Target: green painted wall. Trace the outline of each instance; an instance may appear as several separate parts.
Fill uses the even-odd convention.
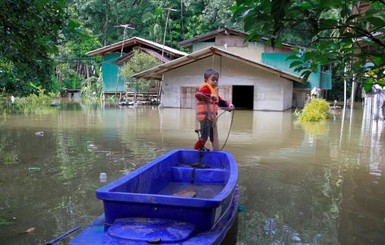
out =
[[[262,53],[262,63],[276,68],[280,70],[288,72],[300,76],[300,73],[294,71],[294,68],[290,68],[290,64],[292,61],[285,59],[293,53]],[[331,70],[322,72],[322,82],[321,79],[321,72],[313,73],[311,74],[307,83],[305,84],[298,83],[294,83],[294,88],[307,88],[311,89],[315,87],[327,90],[331,89],[332,82],[331,75]]]
[[[125,92],[125,83],[124,81],[120,76],[118,81],[117,82],[117,78],[119,67],[118,65],[111,63],[114,61],[121,56],[118,54],[108,54],[103,57],[102,71],[103,73],[103,92]]]
[[[332,74],[331,67],[329,70],[323,71],[322,72],[322,78],[321,76],[322,80],[322,84],[321,88],[326,89],[327,89],[331,90],[332,88]]]

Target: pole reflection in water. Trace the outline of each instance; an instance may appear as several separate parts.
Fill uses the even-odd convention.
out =
[[[337,112],[324,123],[298,123],[291,111],[281,112],[235,111],[234,118],[228,111],[219,117],[218,126],[220,147],[232,153],[238,163],[242,210],[239,214],[238,235],[238,244],[385,244],[384,224],[385,210],[385,181],[382,173],[384,161],[384,122],[363,119],[363,111],[359,109],[346,110],[346,114]],[[100,201],[95,198],[95,189],[131,171],[162,154],[176,148],[192,148],[196,140],[195,109],[176,109],[139,106],[134,108],[58,108],[45,114],[27,115],[11,115],[1,118],[0,139],[0,244],[41,244],[58,236],[78,225],[85,227],[102,212],[103,208]],[[108,175],[106,182],[100,183],[100,172]],[[44,136],[36,137],[35,132],[44,132]],[[233,118],[229,139],[225,142]],[[40,171],[27,171],[37,166]],[[349,123],[346,131],[344,123]]]
[[[361,123],[361,127],[359,140],[355,141],[359,146],[351,149],[351,153],[356,159],[352,163],[351,168],[344,168],[345,172],[344,176],[343,200],[340,206],[340,240],[341,244],[381,244],[385,243],[384,230],[385,205],[384,201],[385,197],[383,170],[385,162],[383,155],[385,151],[384,122],[373,120],[373,115],[364,109],[362,120],[356,123]]]

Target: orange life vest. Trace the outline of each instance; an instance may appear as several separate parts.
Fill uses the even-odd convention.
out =
[[[200,89],[205,86],[206,86],[210,89],[211,93],[211,95],[215,95],[217,99],[215,102],[210,95],[210,99],[209,102],[201,101],[196,100],[197,105],[196,108],[196,117],[198,121],[204,120],[208,115],[210,120],[216,119],[215,118],[219,107],[218,106],[219,98],[217,89],[212,87],[209,83],[205,83],[201,85],[199,89]]]

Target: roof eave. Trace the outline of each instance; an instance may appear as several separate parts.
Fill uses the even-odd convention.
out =
[[[179,57],[186,55],[187,55],[187,53],[159,44],[148,40],[137,37],[133,37],[128,39],[111,44],[88,52],[85,54],[91,56],[102,55],[116,51],[121,50],[123,44],[124,48],[130,46],[137,45],[135,44],[140,44],[145,45],[154,49],[155,50],[163,50],[164,52],[165,53],[170,54],[174,56]]]
[[[170,70],[172,70],[190,63],[210,56],[215,54],[220,55],[234,59],[237,59],[254,67],[267,71],[276,75],[283,78],[293,81],[302,83],[304,82],[302,78],[292,74],[278,70],[273,67],[258,63],[254,61],[246,59],[240,56],[226,51],[212,46],[191,54],[158,66],[139,73],[133,75],[132,77],[136,78],[153,79],[161,79],[164,73]]]
[[[223,33],[226,35],[235,35],[247,37],[247,34],[242,32],[226,28],[220,28],[222,29],[215,30],[198,36],[179,42],[179,45],[182,47],[188,47],[192,46],[193,43],[199,41],[204,41],[213,38],[217,35]]]

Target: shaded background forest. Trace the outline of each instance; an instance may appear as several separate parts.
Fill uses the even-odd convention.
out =
[[[86,79],[94,76],[99,77],[100,59],[84,55],[89,51],[122,40],[123,36],[123,29],[118,25],[129,24],[133,29],[127,29],[126,38],[136,36],[157,42],[162,43],[165,35],[165,45],[179,49],[178,42],[221,27],[237,28],[231,17],[231,11],[227,9],[235,2],[228,0],[201,1],[191,0],[172,1],[154,0],[145,1],[137,0],[78,0],[68,1],[62,0],[50,1],[46,0],[36,1],[14,1],[6,0],[0,2],[0,13],[1,17],[0,30],[1,47],[0,54],[0,68],[1,74],[0,87],[4,92],[18,96],[23,96],[36,92],[36,87],[40,87],[47,91],[59,91],[64,88],[75,89],[87,84]],[[168,26],[165,33],[166,18]]]
[[[128,24],[134,29],[127,29],[126,38],[136,36],[167,45],[173,48],[180,49],[179,42],[210,31],[225,27],[242,31],[242,24],[233,19],[229,7],[236,3],[232,0],[182,0],[178,1],[150,0],[76,0],[68,1],[64,0],[18,1],[5,0],[0,3],[1,22],[0,27],[0,68],[1,74],[0,87],[5,93],[17,96],[25,96],[32,93],[36,93],[36,86],[47,92],[55,92],[65,89],[79,89],[90,85],[89,77],[94,84],[100,74],[100,59],[85,55],[88,51],[123,40],[123,30],[120,26]],[[295,39],[295,35],[287,35],[288,41],[299,42],[300,38]]]
[[[173,48],[180,49],[178,42],[224,27],[249,33],[252,38],[258,39],[263,36],[272,41],[284,42],[308,47],[302,61],[298,61],[296,66],[306,73],[312,72],[318,64],[333,64],[333,70],[340,73],[333,77],[333,90],[327,94],[333,98],[341,96],[343,80],[351,80],[358,75],[366,76],[364,66],[371,63],[377,76],[371,83],[383,77],[383,50],[384,45],[383,38],[379,38],[372,33],[381,33],[385,26],[383,2],[349,0],[345,1],[319,0],[314,1],[262,0],[247,1],[243,0],[178,0],[41,0],[25,1],[3,0],[0,4],[0,85],[2,94],[21,96],[43,92],[58,92],[64,89],[81,89],[100,82],[100,58],[86,56],[87,52],[122,40],[124,29],[120,25],[129,25],[125,38],[136,36],[167,45]],[[370,7],[370,11],[352,15],[352,9],[361,2]],[[365,46],[359,48],[354,41],[365,36]],[[346,63],[350,63],[350,75],[345,72]]]

